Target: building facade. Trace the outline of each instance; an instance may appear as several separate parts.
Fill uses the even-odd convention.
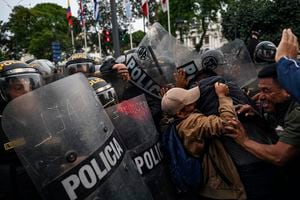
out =
[[[208,49],[214,49],[218,48],[222,46],[226,43],[228,42],[222,34],[222,27],[220,22],[209,22],[207,31],[205,35],[203,40],[203,44],[200,50],[200,52],[204,51]],[[193,28],[186,34],[182,34],[182,38],[180,38],[180,31],[176,31],[176,37],[178,40],[182,39],[184,45],[190,49],[194,50],[196,45],[200,42],[201,34],[202,34],[201,30],[198,29],[200,28]]]

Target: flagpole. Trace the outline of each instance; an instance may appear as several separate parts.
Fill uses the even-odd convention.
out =
[[[130,38],[130,44],[132,50],[133,48],[132,35],[132,29],[131,25],[131,21],[130,19],[129,24]]]
[[[167,0],[167,8],[168,22],[168,30],[169,34],[171,34],[171,30],[170,21],[170,13],[169,4],[169,0]]]
[[[125,9],[125,13],[126,17],[128,20],[128,27],[130,39],[130,43],[131,49],[133,48],[132,39],[132,28],[131,23],[132,21],[131,4],[130,0],[124,0],[123,3]]]
[[[143,14],[143,23],[144,33],[146,32],[145,29],[145,25],[146,27],[145,22],[145,16]]]
[[[71,27],[71,36],[72,42],[73,54],[75,52],[75,48],[74,39],[73,27]]]
[[[149,9],[149,5],[148,0],[147,1],[147,14],[148,26],[147,27],[151,26],[150,25],[150,18]]]
[[[102,57],[102,52],[101,39],[101,33],[102,32],[98,31],[98,37],[99,49],[99,53],[101,59]]]
[[[87,50],[87,40],[86,27],[84,23],[84,35],[85,49],[85,53]]]

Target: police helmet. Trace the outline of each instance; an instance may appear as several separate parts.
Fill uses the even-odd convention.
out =
[[[42,77],[46,84],[52,82],[54,73],[56,70],[56,68],[54,64],[48,60],[46,59],[37,59],[39,60],[34,60],[28,64],[32,67],[38,69],[41,74]]]
[[[126,64],[126,56],[124,55],[122,55],[118,57],[115,61],[117,63],[118,63]]]
[[[95,64],[94,60],[84,53],[76,53],[69,57],[69,58],[66,64],[67,71],[68,75],[75,74],[73,73],[81,72],[87,76],[95,72]]]
[[[255,49],[254,54],[254,62],[257,63],[262,63],[264,62],[271,63],[275,62],[276,48],[275,44],[269,41],[263,41],[259,43],[258,43]]]
[[[42,79],[41,75],[37,69],[31,66],[30,66],[24,62],[12,60],[6,60],[8,61],[4,61],[0,62],[0,88],[1,98],[4,102],[8,102],[13,99],[24,94],[33,90],[41,86],[42,86]]]
[[[214,70],[215,69],[219,66],[221,65],[225,65],[226,64],[225,59],[223,52],[217,49],[212,49],[214,50],[208,50],[206,51],[202,54],[200,56],[201,61],[202,69]]]
[[[104,80],[100,78],[96,77],[90,77],[88,78],[90,86],[92,86],[96,93],[98,97],[104,108],[117,104],[118,102],[117,94],[116,94],[115,90],[110,83],[108,83]]]

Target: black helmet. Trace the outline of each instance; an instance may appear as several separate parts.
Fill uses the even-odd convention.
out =
[[[7,102],[15,98],[33,90],[41,86],[42,84],[42,79],[41,75],[37,69],[30,66],[24,62],[12,60],[6,60],[8,61],[4,61],[0,62],[0,90],[2,101],[3,99],[6,103]]]
[[[42,76],[42,77],[46,84],[52,82],[53,76],[56,69],[55,65],[48,60],[46,59],[37,59],[39,60],[34,60],[28,64],[32,67],[38,69]]]
[[[225,59],[223,52],[217,49],[213,49],[215,50],[208,50],[206,51],[202,54],[200,56],[202,68],[203,69],[213,70],[217,68],[218,66],[226,64]]]
[[[66,62],[66,66],[68,75],[75,74],[73,73],[81,72],[85,74],[87,76],[95,72],[95,64],[94,60],[90,58],[87,54],[83,53],[76,53],[69,57],[67,64]]]
[[[276,48],[275,44],[269,41],[263,41],[259,43],[258,43],[255,49],[254,54],[254,62],[257,63],[262,63],[264,62],[271,63],[275,62]]]
[[[92,86],[96,93],[98,97],[104,108],[117,104],[118,102],[117,94],[116,94],[115,90],[110,83],[108,83],[104,80],[100,78],[94,77],[90,77],[88,78],[90,86]]]

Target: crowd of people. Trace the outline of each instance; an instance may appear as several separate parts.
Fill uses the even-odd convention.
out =
[[[300,197],[297,181],[300,177],[299,169],[300,141],[300,63],[297,59],[299,47],[297,38],[290,29],[283,29],[281,40],[277,48],[272,46],[270,52],[262,52],[259,42],[257,42],[258,32],[254,32],[249,51],[254,61],[258,55],[265,54],[267,64],[258,72],[258,91],[252,97],[235,83],[227,80],[210,69],[201,69],[192,80],[188,80],[183,69],[178,70],[174,74],[175,83],[170,87],[160,87],[161,100],[146,93],[145,96],[157,129],[160,134],[165,134],[169,126],[175,126],[178,134],[187,153],[193,157],[201,159],[203,171],[203,182],[196,191],[192,190],[186,194],[178,194],[178,199],[247,199],[252,200],[295,199]],[[109,107],[123,101],[144,93],[144,92],[130,83],[131,78],[126,63],[117,63],[115,58],[107,58],[102,62],[99,72],[95,67],[95,61],[83,53],[78,53],[71,56],[66,63],[64,72],[59,71],[50,61],[43,59],[32,60],[27,63],[14,60],[0,61],[0,96],[1,114],[8,103],[16,98],[40,87],[76,73],[83,73],[98,97],[104,108]],[[37,199],[41,198],[19,160],[4,132],[1,128],[0,139],[1,143],[0,152],[0,199]]]

